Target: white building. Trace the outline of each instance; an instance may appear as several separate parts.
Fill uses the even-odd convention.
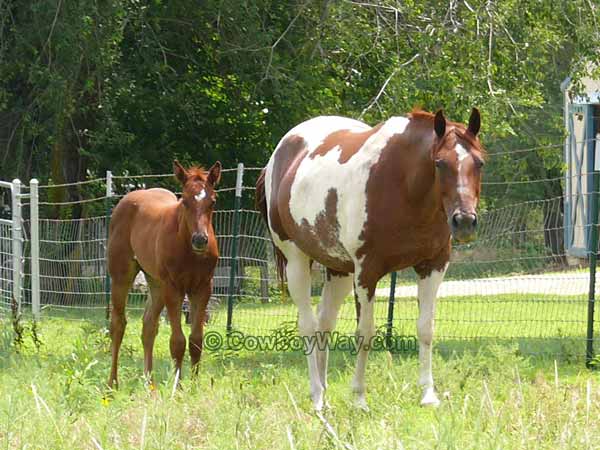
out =
[[[589,250],[589,242],[592,219],[591,214],[590,201],[593,190],[593,172],[600,169],[600,132],[600,79],[582,78],[583,90],[582,95],[573,95],[571,78],[569,77],[560,84],[564,95],[564,122],[567,133],[565,141],[564,153],[566,168],[564,192],[565,196],[564,209],[564,243],[567,256],[581,258],[586,258]]]

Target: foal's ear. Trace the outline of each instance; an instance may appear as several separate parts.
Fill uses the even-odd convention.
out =
[[[186,183],[188,175],[186,169],[180,164],[178,160],[174,160],[173,164],[173,168],[174,174],[177,180],[183,185]]]
[[[435,115],[434,122],[434,127],[436,134],[439,138],[441,138],[445,135],[446,125],[446,120],[444,116],[443,112],[440,108]]]
[[[474,135],[472,136],[476,136],[480,129],[480,124],[481,120],[479,111],[477,108],[473,108],[471,114],[469,121],[468,127],[468,131]]]
[[[208,174],[208,181],[212,186],[216,186],[219,182],[221,177],[221,163],[218,161],[209,169]]]

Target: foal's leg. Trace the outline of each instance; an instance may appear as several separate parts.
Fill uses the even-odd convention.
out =
[[[417,332],[419,340],[419,360],[420,366],[419,383],[423,388],[423,396],[421,401],[421,405],[438,406],[440,402],[435,393],[431,367],[432,353],[432,344],[434,325],[435,306],[437,293],[439,287],[443,279],[446,268],[441,271],[433,270],[429,275],[423,278],[419,277],[418,284],[419,317],[417,323]]]
[[[111,277],[111,304],[112,302],[110,330],[111,340],[111,353],[112,357],[111,372],[108,382],[109,388],[114,385],[118,386],[118,381],[117,376],[119,353],[127,322],[125,312],[128,296],[128,292],[139,269],[137,263],[133,260],[122,259],[118,261],[114,260],[109,261],[109,269]]]
[[[181,310],[183,298],[183,294],[178,292],[174,289],[163,284],[162,293],[171,327],[170,350],[171,356],[175,363],[176,374],[178,371],[180,379],[182,374],[181,372],[183,357],[185,352],[186,342],[184,334],[181,325]]]
[[[203,330],[206,319],[206,310],[212,289],[212,281],[208,281],[199,292],[190,296],[190,306],[191,328],[191,332],[189,336],[189,350],[191,362],[192,376],[197,376],[199,369],[199,363],[203,346]]]
[[[317,360],[321,384],[325,390],[327,387],[327,374],[330,334],[335,328],[336,323],[339,310],[345,298],[350,292],[352,288],[352,276],[348,275],[339,276],[328,273],[328,279],[323,288],[322,299],[318,309],[318,325],[317,332],[323,334],[318,338],[322,343],[326,344],[324,348],[321,346],[317,348]]]
[[[148,275],[146,275],[147,282],[149,287],[149,297],[145,309],[143,318],[142,339],[144,351],[144,373],[148,380],[151,380],[151,374],[153,366],[153,348],[156,336],[158,332],[160,314],[164,306],[164,300],[161,295],[160,284]]]
[[[356,296],[360,305],[360,314],[357,332],[357,344],[358,350],[357,363],[354,377],[352,381],[352,389],[357,395],[356,403],[358,407],[364,410],[368,410],[366,399],[366,393],[365,376],[367,360],[371,344],[372,339],[375,333],[374,320],[374,304],[373,297],[369,295],[369,290],[359,285],[358,277],[355,276],[355,290]]]
[[[294,245],[290,245],[285,253],[287,260],[286,273],[290,294],[299,311],[298,325],[299,333],[304,338],[305,351],[307,355],[308,368],[310,380],[310,390],[314,408],[318,411],[322,409],[323,405],[323,387],[319,376],[316,351],[310,345],[315,343],[315,334],[317,327],[317,321],[311,303],[311,286],[310,263],[310,259]]]

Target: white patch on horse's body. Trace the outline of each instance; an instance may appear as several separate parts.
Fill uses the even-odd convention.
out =
[[[305,140],[307,149],[311,152],[318,148],[325,138],[333,132],[341,130],[348,130],[358,132],[370,130],[370,126],[357,120],[344,117],[334,116],[320,116],[306,121],[298,125],[288,132],[280,142],[278,146],[289,136],[294,135],[300,136]],[[276,148],[274,155],[278,152]]]
[[[326,197],[331,189],[337,192],[337,221],[339,225],[339,240],[346,251],[341,255],[338,247],[330,249],[335,253],[330,255],[348,261],[361,245],[360,236],[366,221],[366,187],[372,166],[379,160],[382,151],[392,136],[403,133],[410,120],[404,117],[394,117],[385,122],[381,128],[367,139],[358,151],[343,163],[339,162],[341,148],[335,146],[324,154],[310,157],[328,135],[339,130],[362,132],[371,128],[353,126],[357,122],[350,119],[337,118],[332,124],[329,117],[322,117],[304,123],[297,127],[294,134],[302,137],[311,144],[307,146],[308,154],[302,161],[297,169],[291,189],[289,209],[293,219],[298,224],[302,224],[304,219],[309,225],[314,226],[317,217],[325,208]]]
[[[202,201],[206,196],[207,195],[205,190],[203,188],[198,194],[194,196],[195,200],[198,202]]]

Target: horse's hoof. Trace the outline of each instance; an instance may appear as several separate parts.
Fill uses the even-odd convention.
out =
[[[320,412],[322,411],[324,406],[324,402],[322,396],[318,398],[313,398],[313,407],[316,412]]]
[[[436,408],[440,405],[440,401],[434,391],[433,388],[426,388],[425,392],[421,401],[420,405],[424,407],[432,407]]]
[[[362,395],[358,397],[357,397],[355,401],[355,407],[359,410],[365,412],[369,412],[370,410],[366,400],[366,396]]]

